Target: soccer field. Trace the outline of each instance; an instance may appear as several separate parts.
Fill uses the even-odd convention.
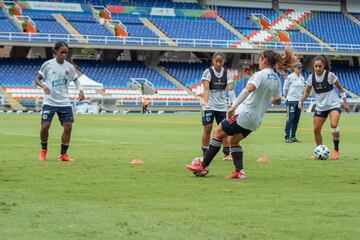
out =
[[[247,180],[223,179],[233,171],[232,163],[222,161],[222,153],[215,158],[208,177],[196,178],[183,167],[201,153],[200,140],[202,132],[199,114],[174,114],[170,115],[104,115],[76,116],[69,154],[76,159],[76,163],[59,162],[57,158],[60,150],[61,125],[55,120],[50,130],[48,161],[38,163],[40,115],[0,115],[0,239],[243,239],[358,239],[359,234],[360,198],[360,115],[341,114],[340,126],[341,136],[339,161],[310,160],[314,144],[312,129],[312,116],[306,113],[302,116],[297,136],[303,143],[284,144],[284,132],[285,114],[267,114],[260,129],[242,142]],[[328,121],[323,129],[324,143],[332,150],[332,140]],[[130,164],[131,159],[141,158],[145,164],[136,166]],[[260,163],[255,160],[262,156],[267,156],[271,163]]]

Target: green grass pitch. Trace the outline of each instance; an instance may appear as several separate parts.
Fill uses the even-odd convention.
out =
[[[174,114],[170,115],[102,115],[76,116],[69,154],[78,160],[75,164],[56,161],[60,148],[61,128],[56,118],[50,130],[48,161],[38,163],[40,115],[0,115],[0,239],[206,239],[303,239],[358,239],[360,232],[359,222],[360,210],[360,115],[343,114],[340,123],[341,136],[339,161],[320,161],[310,160],[314,145],[311,114],[303,114],[297,136],[303,143],[284,144],[284,132],[285,114],[266,114],[260,129],[241,143],[244,150],[245,168],[248,178],[244,181],[224,179],[233,169],[232,163],[221,161],[222,153],[215,158],[208,176],[204,178],[196,178],[183,167],[200,154],[200,140],[202,132],[199,114]],[[332,150],[332,142],[328,120],[323,130],[324,142]],[[130,164],[131,159],[141,158],[145,164],[136,166]],[[271,163],[260,163],[255,160],[262,156],[267,156]]]

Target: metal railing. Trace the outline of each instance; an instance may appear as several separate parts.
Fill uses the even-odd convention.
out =
[[[86,39],[91,44],[132,45],[155,46],[160,46],[164,47],[169,46],[166,38],[138,37],[120,37],[112,36],[90,35],[51,34],[37,33],[36,34],[15,32],[0,32],[0,41],[42,42],[48,42],[65,41],[71,43],[78,43],[78,39]],[[248,45],[241,45],[240,39],[228,40],[196,39],[179,38],[171,38],[178,46],[183,47],[206,48],[232,48],[247,49],[251,48],[264,49],[271,49],[280,50],[289,47],[293,49],[307,51],[315,51],[326,52],[333,51],[325,46],[318,43],[291,43],[287,44],[280,42],[253,42],[254,46]],[[328,45],[330,45],[340,52],[360,52],[360,44],[343,44],[333,43]]]

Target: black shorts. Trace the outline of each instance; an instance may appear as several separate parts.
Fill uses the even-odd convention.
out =
[[[341,115],[341,109],[339,108],[334,108],[324,111],[319,111],[315,110],[314,117],[327,118],[330,112],[334,111],[338,111]]]
[[[243,136],[243,138],[246,138],[252,131],[248,129],[246,129],[238,125],[236,121],[238,115],[234,115],[231,119],[227,120],[226,118],[221,122],[222,130],[228,135],[233,136],[233,135],[241,133]]]
[[[217,124],[220,124],[222,120],[226,118],[226,112],[217,111],[209,110],[204,110],[202,118],[202,125],[204,126],[208,124],[213,124],[214,120],[215,117]]]
[[[42,108],[42,110],[41,123],[46,122],[51,122],[55,114],[56,113],[57,113],[59,120],[61,124],[71,122],[71,123],[75,121],[74,120],[72,108],[71,106],[58,106],[44,105]]]

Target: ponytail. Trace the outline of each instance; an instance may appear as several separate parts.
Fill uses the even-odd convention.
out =
[[[267,61],[270,66],[271,67],[275,69],[282,75],[286,75],[286,70],[292,70],[293,68],[299,61],[296,56],[291,49],[285,49],[284,53],[280,54],[272,50],[267,50],[262,53],[263,56]]]

